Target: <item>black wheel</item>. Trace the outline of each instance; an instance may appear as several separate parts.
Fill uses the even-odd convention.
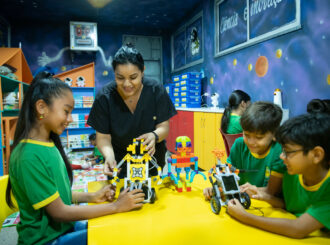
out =
[[[151,188],[151,192],[150,203],[153,204],[155,202],[156,198],[155,188]]]
[[[241,200],[241,203],[245,209],[248,209],[250,207],[251,203],[251,201],[249,196],[246,192],[242,192],[244,193],[241,193],[241,199],[244,199],[242,200],[244,201]]]
[[[144,185],[142,186],[142,190],[145,196],[144,198],[146,201],[149,197],[149,190],[148,186]]]
[[[215,214],[219,214],[219,213],[221,209],[221,207],[219,199],[215,196],[213,196],[210,201],[211,206],[212,210]]]

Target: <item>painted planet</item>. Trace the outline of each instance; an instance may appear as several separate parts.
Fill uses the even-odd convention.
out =
[[[212,76],[210,79],[210,84],[213,84],[214,82],[214,78]]]
[[[327,78],[327,82],[329,86],[330,84],[330,74],[328,74]]]
[[[268,71],[268,59],[264,56],[259,56],[257,60],[255,65],[255,69],[257,76],[262,77],[266,75]]]
[[[237,59],[234,59],[233,61],[233,65],[236,66],[237,64]]]
[[[248,69],[250,72],[253,68],[253,65],[251,64],[248,65]]]
[[[282,50],[281,49],[277,49],[276,52],[276,56],[277,58],[281,58],[282,54]]]
[[[66,66],[62,66],[61,69],[61,71],[66,71]]]
[[[109,75],[108,74],[108,71],[104,70],[106,71],[103,71],[102,75],[105,76]]]

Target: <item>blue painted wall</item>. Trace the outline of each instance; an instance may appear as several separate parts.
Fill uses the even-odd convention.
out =
[[[301,19],[302,29],[240,50],[218,58],[214,58],[214,0],[205,0],[200,10],[203,9],[204,45],[204,61],[203,63],[172,74],[175,75],[189,71],[199,71],[203,68],[206,78],[204,85],[204,92],[212,93],[217,92],[220,94],[219,103],[220,107],[224,107],[231,92],[236,89],[240,89],[249,93],[254,101],[262,100],[273,101],[273,93],[276,88],[282,89],[283,107],[290,109],[290,116],[301,114],[306,112],[306,105],[311,99],[318,98],[325,99],[330,97],[330,22],[329,17],[330,1],[318,0],[311,1],[301,0]],[[258,77],[255,71],[255,65],[259,56],[265,56],[268,60],[269,66],[267,74],[263,77]],[[282,49],[282,54],[281,58],[276,58],[276,50]],[[249,72],[248,65],[253,64],[253,69]],[[214,77],[214,84],[210,83],[210,77]],[[186,18],[187,22],[194,14]],[[206,101],[210,106],[210,99]],[[232,61],[237,60],[237,65]]]

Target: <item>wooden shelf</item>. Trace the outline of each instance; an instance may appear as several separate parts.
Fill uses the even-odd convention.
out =
[[[3,152],[3,175],[8,174],[9,166],[9,159],[11,151],[11,146],[13,142],[18,117],[16,116],[13,117],[3,117],[1,118],[2,124],[1,122],[2,132]]]

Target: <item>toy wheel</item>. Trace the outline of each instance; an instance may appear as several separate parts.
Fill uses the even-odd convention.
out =
[[[212,210],[215,214],[219,214],[219,213],[221,209],[221,207],[219,199],[215,196],[213,196],[210,201],[211,206]]]
[[[153,204],[155,202],[156,198],[155,188],[151,188],[151,192],[150,203]]]
[[[145,200],[149,199],[149,190],[148,186],[144,185],[142,186],[142,190],[145,196],[144,198]]]
[[[245,209],[248,209],[250,207],[251,203],[251,201],[249,196],[246,192],[242,192],[244,193],[241,193],[241,195],[244,200],[243,203],[241,200],[241,203]]]

